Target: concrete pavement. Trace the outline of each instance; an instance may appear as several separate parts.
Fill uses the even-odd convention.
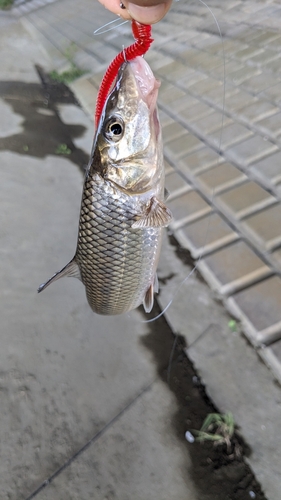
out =
[[[191,474],[190,448],[174,432],[171,421],[178,404],[167,387],[158,377],[152,357],[140,340],[148,335],[149,326],[141,323],[143,317],[138,311],[119,320],[94,317],[86,304],[83,288],[75,280],[63,281],[37,298],[33,294],[39,282],[71,258],[70,251],[74,250],[82,180],[77,166],[67,159],[55,156],[52,151],[42,160],[2,150],[1,160],[3,212],[1,225],[5,228],[3,255],[5,264],[2,269],[3,322],[2,381],[4,397],[3,409],[4,460],[1,472],[5,498],[93,498],[93,491],[98,492],[96,498],[141,498],[215,499],[209,491],[201,492]],[[274,385],[271,375],[239,332],[231,333],[228,326],[229,318],[224,309],[216,303],[208,287],[193,274],[175,298],[172,306],[167,313],[168,322],[187,339],[188,354],[194,361],[207,386],[207,390],[221,411],[231,410],[253,452],[249,461],[269,500],[278,498],[280,487],[279,469],[280,455],[278,424],[280,420],[280,388]],[[10,64],[15,79],[19,79],[21,61],[29,46],[34,53],[30,61],[26,56],[22,70],[26,82],[39,83],[33,64],[41,62],[48,70],[52,65],[51,59],[34,47],[29,36],[17,26],[4,37],[8,56],[3,67],[4,79],[10,79]],[[178,285],[191,269],[182,263],[178,249],[167,242],[158,273],[163,282],[160,303],[165,306]],[[59,113],[66,125],[81,124],[88,132],[73,142],[86,151],[91,147],[91,120],[72,105],[59,105]],[[171,203],[180,196],[193,192],[180,175],[167,166]],[[96,76],[73,84],[88,110],[93,99]],[[23,119],[5,108],[12,137],[24,127]],[[194,197],[202,218],[216,214]],[[61,470],[47,488],[39,489],[57,470]],[[62,470],[63,464],[80,450],[81,454]],[[58,2],[50,7],[62,9],[63,2]],[[171,140],[174,127],[165,130]],[[195,223],[197,218],[186,220],[185,212],[185,224]],[[196,139],[188,143],[197,150]],[[251,490],[245,488],[245,500]],[[172,122],[166,117],[166,128]],[[106,62],[100,61],[99,71]],[[82,450],[92,439],[92,445]],[[51,14],[58,19],[57,10]],[[58,221],[63,219],[63,229]]]

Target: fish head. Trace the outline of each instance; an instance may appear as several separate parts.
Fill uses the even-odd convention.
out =
[[[93,153],[98,152],[100,172],[105,179],[110,180],[122,188],[130,192],[141,192],[150,190],[157,183],[163,172],[162,141],[157,109],[157,97],[160,84],[155,78],[149,66],[142,57],[138,57],[131,61],[124,63],[120,68],[114,89],[110,94],[105,104],[96,135]]]

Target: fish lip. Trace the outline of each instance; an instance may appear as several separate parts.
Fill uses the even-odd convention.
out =
[[[135,87],[138,92],[139,96],[147,105],[151,112],[153,112],[155,108],[158,95],[158,90],[160,86],[160,82],[155,78],[153,73],[151,69],[148,64],[143,57],[138,56],[130,61],[127,61],[122,64],[119,70],[116,83],[116,87],[117,91],[122,84],[126,86],[126,80],[134,80]]]

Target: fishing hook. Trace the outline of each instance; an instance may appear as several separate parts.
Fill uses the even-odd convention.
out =
[[[99,90],[96,103],[95,122],[96,128],[97,128],[102,111],[112,85],[117,75],[119,69],[122,63],[143,55],[148,51],[153,40],[151,37],[151,26],[142,24],[134,20],[132,22],[132,30],[135,41],[132,45],[123,49],[114,59],[109,66],[102,80]]]

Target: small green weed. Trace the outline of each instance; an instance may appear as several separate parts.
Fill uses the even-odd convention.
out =
[[[57,147],[55,153],[61,155],[67,155],[71,154],[71,149],[64,143],[57,145]]]
[[[76,44],[72,42],[67,48],[64,53],[65,56],[71,65],[70,69],[60,73],[58,71],[54,70],[49,73],[50,78],[55,81],[62,83],[68,84],[87,73],[87,71],[78,68],[75,63],[74,58],[77,48]]]
[[[195,440],[199,442],[209,441],[213,441],[215,445],[226,444],[227,449],[227,453],[231,453],[232,444],[231,441],[234,435],[235,425],[233,415],[229,412],[225,414],[212,413],[208,415],[204,421],[202,426],[199,432],[195,430],[191,432],[196,436]]]
[[[6,10],[12,7],[13,3],[14,0],[0,0],[0,9],[2,10]]]
[[[229,320],[228,325],[229,329],[233,332],[236,332],[237,330],[237,323],[234,319],[230,319],[232,320]]]
[[[72,82],[76,79],[82,76],[87,72],[85,71],[80,69],[74,65],[72,65],[72,67],[68,70],[61,73],[55,70],[50,72],[49,75],[51,79],[60,83],[63,83],[68,84]]]

